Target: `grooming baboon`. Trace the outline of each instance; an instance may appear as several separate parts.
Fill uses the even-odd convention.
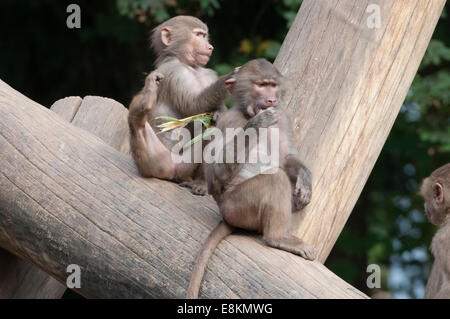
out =
[[[292,125],[285,109],[279,109],[285,86],[281,75],[271,63],[263,59],[257,59],[249,62],[242,66],[234,77],[225,81],[234,98],[234,106],[222,115],[217,124],[225,137],[226,143],[222,150],[222,155],[231,149],[233,154],[233,163],[215,163],[205,165],[205,173],[209,191],[216,200],[224,220],[210,234],[196,261],[187,294],[187,298],[196,298],[208,260],[218,243],[231,232],[233,227],[262,232],[264,241],[270,246],[291,252],[309,260],[315,259],[315,249],[290,232],[291,213],[302,208],[309,203],[311,196],[311,174],[298,158],[295,146],[295,139]],[[259,129],[275,130],[279,133],[278,140],[269,140],[269,144],[278,142],[279,146],[277,157],[279,161],[273,165],[264,165],[260,162],[252,163],[248,162],[251,152],[257,151],[259,157],[261,142]],[[254,128],[258,138],[257,144],[246,139],[242,149],[235,147],[239,138],[245,138],[245,133]],[[227,136],[226,128],[244,128],[234,137]],[[246,158],[244,163],[237,162],[239,158]]]
[[[206,191],[206,186],[198,163],[178,163],[172,159],[180,155],[172,152],[173,146],[178,143],[178,139],[171,139],[172,132],[161,133],[157,125],[161,124],[164,120],[156,120],[157,116],[167,116],[181,118],[225,108],[223,103],[227,95],[225,82],[231,75],[227,75],[218,78],[214,71],[203,67],[208,62],[213,49],[208,40],[208,27],[197,18],[188,16],[177,16],[166,21],[153,30],[151,44],[157,56],[156,65],[156,70],[147,76],[144,88],[133,98],[129,108],[130,141],[132,156],[141,175],[145,177],[154,177],[182,182],[182,186],[190,187],[193,193],[203,195]]]
[[[432,172],[432,174],[423,181],[420,189],[420,193],[423,197],[425,201],[424,207],[427,218],[433,224],[440,227],[434,236],[431,245],[431,250],[435,258],[430,276],[426,287],[425,298],[450,298],[450,162]]]

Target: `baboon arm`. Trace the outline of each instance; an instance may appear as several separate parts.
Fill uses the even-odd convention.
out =
[[[291,154],[287,156],[286,155],[284,162],[284,167],[283,165],[284,170],[291,180],[291,181],[295,182],[298,177],[304,178],[305,182],[311,184],[311,180],[312,178],[311,173],[307,167],[302,163],[296,154]]]
[[[237,159],[237,155],[238,151],[236,149],[236,141],[238,137],[235,137],[234,139],[225,144],[222,150],[222,156],[224,163],[216,163],[212,164],[213,166],[214,177],[222,184],[226,184],[232,180],[236,175],[241,167],[242,167],[242,163],[238,163],[236,159]],[[227,158],[225,154],[227,149],[231,150],[234,149],[233,154],[233,162],[229,163],[225,163]],[[245,150],[246,158],[248,157],[248,149],[247,146]]]
[[[225,82],[231,75],[226,75],[222,76],[205,88],[199,92],[198,86],[200,81],[196,80],[194,81],[191,75],[181,69],[184,67],[179,66],[180,70],[172,70],[165,79],[163,83],[164,88],[160,91],[164,94],[160,98],[168,103],[178,110],[183,117],[187,117],[201,113],[214,111],[220,107],[228,96],[228,92],[226,88]]]
[[[241,112],[234,109],[230,109],[222,115],[217,124],[217,128],[224,134],[224,145],[221,149],[221,153],[220,155],[223,160],[223,163],[212,163],[212,170],[215,178],[221,185],[228,183],[237,173],[242,166],[242,163],[237,162],[238,155],[244,155],[247,160],[248,156],[248,146],[246,142],[245,146],[245,154],[239,153],[244,150],[238,150],[237,145],[237,139],[242,137],[244,134],[244,130],[239,130],[238,134],[232,139],[226,143],[225,142],[228,140],[226,135],[227,129],[235,129],[244,128],[248,121]],[[228,163],[226,153],[228,149],[232,153],[227,156],[233,160]]]
[[[450,280],[450,252],[448,248],[450,241],[450,223],[442,226],[435,235],[433,239],[431,247],[433,254],[435,257],[435,263],[438,262],[439,266],[442,270],[444,275],[449,282]]]
[[[450,253],[447,247],[450,240],[450,225],[447,224],[442,226],[435,235],[432,241],[431,248],[433,254],[435,258],[431,272],[428,280],[425,294],[425,298],[450,298]]]
[[[440,271],[440,267],[436,261],[433,264],[428,280],[426,287],[425,295],[424,298],[427,299],[434,298],[442,284],[442,280]]]
[[[129,107],[128,120],[130,131],[134,132],[138,129],[144,128],[148,118],[148,114],[154,105],[157,99],[157,93],[155,90],[151,90],[146,85],[139,93],[134,96],[131,102]]]

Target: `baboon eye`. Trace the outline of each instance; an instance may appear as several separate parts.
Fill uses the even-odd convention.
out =
[[[206,38],[206,33],[202,32],[195,32],[195,34],[197,37],[202,36],[204,38]]]
[[[274,88],[278,86],[279,85],[275,82],[271,82],[272,81],[268,82],[258,82],[255,84],[259,87],[272,87]]]

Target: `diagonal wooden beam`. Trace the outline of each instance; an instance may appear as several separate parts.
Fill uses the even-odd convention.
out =
[[[292,83],[293,88],[286,98],[288,106],[294,113],[300,154],[313,174],[313,192],[312,201],[303,213],[294,215],[296,233],[319,249],[319,260],[325,261],[347,220],[380,153],[415,75],[444,6],[446,0],[409,0],[401,1],[379,0],[305,0],[302,5],[274,63]],[[377,14],[380,19],[377,27]]]

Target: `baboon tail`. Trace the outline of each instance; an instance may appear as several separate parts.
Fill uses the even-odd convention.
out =
[[[220,242],[220,241],[233,232],[233,228],[223,221],[222,220],[210,234],[206,240],[195,262],[187,292],[186,298],[191,299],[197,299],[200,287],[201,282],[209,260],[215,249]]]

